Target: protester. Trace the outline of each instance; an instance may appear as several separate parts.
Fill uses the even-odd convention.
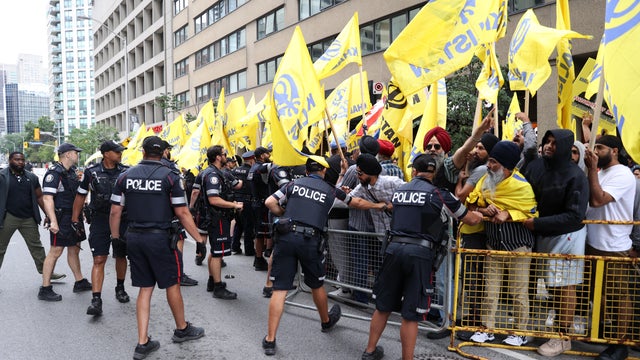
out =
[[[378,155],[378,159],[382,168],[382,175],[395,176],[404,181],[404,174],[402,170],[393,162],[392,157],[395,151],[394,144],[390,141],[381,139],[377,139],[380,145],[380,149]]]

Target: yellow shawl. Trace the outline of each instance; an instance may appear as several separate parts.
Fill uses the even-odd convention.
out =
[[[487,190],[482,191],[482,186],[485,180],[488,175],[486,174],[479,180],[474,189],[468,196],[468,202],[472,204],[475,203],[480,207],[486,207],[492,204],[501,210],[506,210],[510,213],[512,221],[521,221],[525,219],[538,217],[537,205],[534,193],[531,186],[519,171],[514,170],[511,175],[497,184],[495,192],[493,195]]]

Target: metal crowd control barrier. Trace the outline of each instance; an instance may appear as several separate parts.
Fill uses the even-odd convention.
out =
[[[326,274],[325,283],[338,287],[336,291],[329,292],[329,298],[360,308],[374,310],[374,305],[370,302],[365,303],[356,301],[352,298],[351,292],[358,291],[364,294],[368,299],[371,295],[374,282],[382,263],[381,245],[385,234],[359,232],[343,230],[329,229],[326,258]],[[426,320],[419,323],[419,329],[427,331],[440,331],[449,327],[451,310],[449,304],[453,303],[452,298],[445,295],[451,293],[453,285],[451,281],[444,281],[445,287],[445,294],[436,293],[432,301],[432,308],[443,311],[445,315],[441,324]],[[297,289],[288,293],[286,304],[315,311],[315,307],[295,302],[294,297],[301,291],[308,291],[303,282],[303,275],[299,269],[297,279]],[[445,268],[443,279],[450,279],[453,275],[454,256],[450,253],[441,266]],[[361,320],[370,321],[372,317],[343,312],[342,316]],[[387,324],[400,325],[400,322],[390,321]],[[450,238],[450,243],[454,242]]]
[[[455,249],[456,271],[454,278],[455,286],[454,296],[453,319],[463,319],[452,323],[452,334],[449,349],[469,358],[483,359],[463,351],[462,347],[474,345],[535,351],[536,347],[499,345],[498,335],[493,343],[455,342],[455,333],[461,331],[483,331],[501,335],[516,335],[533,337],[569,339],[604,344],[624,344],[635,346],[640,345],[640,315],[633,310],[640,308],[640,274],[639,259],[635,258],[567,255],[466,249],[459,246]],[[560,287],[555,286],[563,279],[577,283],[574,301],[560,303],[556,294]],[[502,276],[510,265],[523,260],[530,263],[527,279],[515,277]],[[576,310],[570,325],[563,329],[559,329],[560,309],[572,307]],[[569,265],[562,272],[562,277],[549,278],[549,266],[554,266],[557,271],[560,267],[559,260],[570,261]],[[494,310],[494,323],[489,329],[481,320],[487,320]],[[598,354],[576,351],[568,351],[564,354],[594,356]],[[512,289],[526,289],[526,293],[517,293]],[[528,304],[523,302],[523,296],[528,300]],[[474,317],[479,313],[481,318]]]

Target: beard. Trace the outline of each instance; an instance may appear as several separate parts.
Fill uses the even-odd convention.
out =
[[[484,181],[482,187],[482,191],[489,191],[493,195],[495,194],[496,188],[499,183],[506,178],[502,167],[497,171],[493,171],[489,169],[487,173],[487,176]]]
[[[610,164],[612,160],[611,150],[606,155],[600,156],[598,158],[597,167],[599,168],[603,168]]]
[[[24,169],[24,165],[22,166],[16,165],[12,163],[10,163],[9,166],[11,170],[15,173],[22,173]]]
[[[431,156],[433,156],[435,160],[437,165],[437,169],[441,168],[444,162],[445,157],[445,153],[438,153]]]
[[[481,159],[475,156],[474,156],[470,162],[469,163],[469,169],[473,170],[474,169],[478,167],[478,166],[485,165],[487,161],[487,159]]]

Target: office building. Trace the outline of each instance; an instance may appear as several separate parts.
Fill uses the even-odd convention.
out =
[[[14,133],[25,131],[25,124],[29,122],[37,123],[40,117],[49,115],[49,96],[47,84],[14,84],[5,84],[5,108],[7,127],[7,133]]]

